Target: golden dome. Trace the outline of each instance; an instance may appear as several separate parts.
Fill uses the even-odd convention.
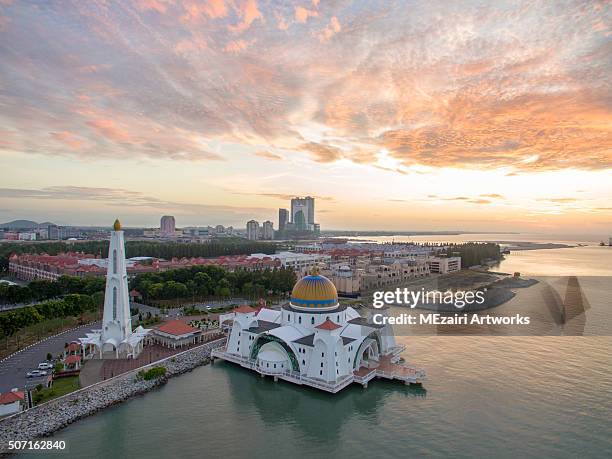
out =
[[[121,229],[121,225],[118,219],[116,219],[113,226],[115,232],[116,231],[120,231]]]
[[[292,292],[290,300],[291,306],[301,309],[332,309],[338,306],[338,296],[336,288],[332,282],[324,276],[316,274],[311,274],[300,279],[295,285]]]

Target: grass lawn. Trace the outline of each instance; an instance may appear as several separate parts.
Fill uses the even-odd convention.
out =
[[[69,393],[74,391],[80,388],[79,380],[79,376],[70,376],[72,377],[61,378],[53,381],[53,386],[34,393],[34,400],[37,405]]]

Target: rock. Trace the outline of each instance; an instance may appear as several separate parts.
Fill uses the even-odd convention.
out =
[[[164,377],[149,381],[137,380],[135,376],[140,369],[130,371],[111,380],[103,381],[83,389],[77,393],[69,394],[0,421],[0,454],[8,452],[8,440],[32,440],[36,438],[48,436],[78,420],[93,414],[105,408],[145,393],[165,384],[170,378],[192,370],[197,367],[209,363],[211,350],[223,344],[225,340],[221,339],[198,347],[173,356],[163,361],[150,365],[166,367],[166,373]]]

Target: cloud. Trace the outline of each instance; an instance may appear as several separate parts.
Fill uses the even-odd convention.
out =
[[[314,10],[309,10],[301,6],[297,6],[296,8],[295,6],[295,20],[300,23],[306,23],[309,17],[318,17],[318,12]]]
[[[271,160],[283,160],[284,158],[280,155],[269,151],[263,150],[262,151],[258,151],[254,153],[254,155],[263,158]]]
[[[85,146],[85,142],[78,137],[74,134],[68,131],[62,131],[60,132],[55,132],[51,133],[52,137],[62,143],[68,146],[74,150],[79,150]]]
[[[243,32],[249,28],[253,22],[257,19],[263,19],[263,14],[259,11],[256,0],[247,0],[240,3],[237,10],[239,15],[242,19],[238,24],[227,27],[233,32]]]
[[[504,196],[496,193],[490,193],[488,194],[480,194],[481,197],[495,199],[504,199]]]
[[[263,193],[241,192],[232,192],[233,194],[248,195],[255,195],[265,197],[273,198],[285,201],[289,201],[294,198],[301,196],[307,196],[304,194],[278,193]],[[329,201],[334,201],[335,199],[334,197],[328,196],[308,195],[318,200]]]
[[[224,49],[227,52],[235,54],[239,53],[245,50],[249,45],[250,44],[246,41],[241,39],[239,40],[235,40],[228,43]]]
[[[313,159],[318,162],[325,163],[333,162],[342,158],[343,154],[339,148],[328,145],[312,142],[302,144],[301,149],[308,152]]]
[[[325,28],[322,32],[317,35],[320,41],[324,42],[327,41],[334,35],[341,31],[341,26],[339,21],[335,15],[330,20],[329,24]]]
[[[431,4],[416,1],[413,9],[395,2],[366,2],[358,8],[347,8],[340,2],[305,2],[301,7],[282,2],[166,0],[139,0],[135,2],[74,2],[69,26],[61,10],[37,8],[29,2],[16,2],[2,11],[3,24],[0,71],[3,76],[1,125],[0,148],[51,156],[70,155],[86,158],[218,159],[210,145],[239,145],[249,151],[260,146],[307,152],[315,162],[349,161],[405,175],[419,173],[418,167],[493,170],[503,168],[507,176],[558,170],[603,170],[612,169],[612,102],[609,89],[612,45],[602,23],[604,7],[597,3],[571,3],[551,16],[548,5],[491,4],[475,9],[454,2],[440,16]],[[376,153],[386,150],[389,164],[380,164]]]
[[[64,186],[54,186],[40,189],[24,189],[0,188],[0,198],[17,199],[52,200],[83,201],[91,201],[113,206],[145,208],[181,212],[196,213],[206,211],[219,210],[229,212],[242,212],[246,210],[259,213],[270,210],[259,207],[238,207],[218,205],[196,204],[165,200],[150,196],[143,193],[125,189],[115,188]]]
[[[554,203],[571,203],[579,201],[579,199],[575,198],[568,197],[564,197],[562,198],[541,198],[537,200],[540,201],[544,201]]]

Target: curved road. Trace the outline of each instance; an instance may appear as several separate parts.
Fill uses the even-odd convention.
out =
[[[51,337],[37,343],[15,354],[0,362],[0,392],[5,392],[10,390],[15,387],[23,389],[26,380],[25,376],[26,372],[37,367],[40,362],[45,361],[47,353],[51,353],[55,357],[64,350],[64,344],[85,336],[86,332],[101,327],[101,322],[100,321],[87,325],[83,325],[75,329],[66,331],[56,336]]]

